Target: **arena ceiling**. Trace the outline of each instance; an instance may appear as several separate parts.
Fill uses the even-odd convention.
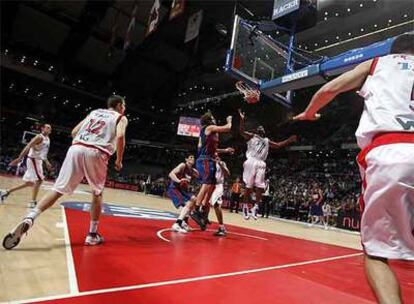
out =
[[[274,0],[260,1],[238,1],[234,0],[220,1],[187,1],[185,13],[171,21],[168,17],[171,1],[162,1],[159,13],[161,21],[156,31],[147,37],[145,36],[149,15],[154,1],[148,0],[126,1],[112,0],[104,1],[79,0],[75,1],[2,1],[2,50],[6,47],[27,50],[29,56],[38,56],[39,61],[49,60],[59,74],[73,74],[81,77],[100,80],[108,92],[114,90],[127,96],[137,104],[144,108],[154,104],[167,107],[188,100],[200,99],[232,91],[234,81],[221,71],[230,40],[232,19],[236,1],[239,5],[237,9],[246,15],[245,8],[254,14],[253,18],[259,19],[268,18]],[[413,29],[413,6],[411,0],[385,0],[345,1],[319,0],[318,5],[318,22],[316,26],[297,35],[298,45],[308,51],[330,56],[346,50],[371,43]],[[200,9],[204,10],[199,39],[184,44],[184,39],[188,18]],[[138,6],[136,24],[131,36],[131,49],[127,52],[123,51],[124,39],[135,2]]]

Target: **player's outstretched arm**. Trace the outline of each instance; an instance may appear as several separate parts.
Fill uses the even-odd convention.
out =
[[[220,149],[216,149],[216,152],[219,154],[228,154],[233,155],[235,151],[235,149],[231,147],[227,147],[229,148],[222,149],[218,148]]]
[[[297,141],[297,137],[296,135],[292,135],[287,139],[283,141],[279,142],[276,142],[269,140],[269,144],[270,148],[275,149],[281,148]]]
[[[226,125],[220,126],[215,125],[211,125],[207,127],[205,132],[206,134],[207,135],[213,132],[222,133],[227,133],[231,131],[232,123],[232,116],[228,116],[226,120],[228,120],[227,121]]]
[[[119,171],[123,168],[122,167],[123,156],[125,148],[125,135],[128,122],[127,118],[123,115],[117,126],[116,132],[117,142],[117,149],[116,153],[117,155],[115,163],[115,168],[118,172]]]
[[[245,114],[239,108],[240,121],[239,128],[239,132],[243,138],[247,141],[251,139],[254,135],[253,133],[245,131]]]
[[[29,153],[30,149],[36,145],[40,144],[42,142],[42,138],[40,134],[39,134],[34,137],[31,140],[23,149],[19,155],[18,158],[14,159],[9,165],[12,166],[17,166],[28,153]]]
[[[315,120],[320,117],[319,110],[324,107],[332,101],[338,94],[361,87],[369,73],[373,59],[360,64],[352,70],[347,72],[327,83],[318,90],[313,96],[311,101],[306,110],[293,118],[293,120]]]

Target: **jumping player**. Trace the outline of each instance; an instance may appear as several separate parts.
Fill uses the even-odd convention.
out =
[[[393,42],[390,55],[363,62],[352,70],[325,84],[313,97],[305,111],[293,118],[297,120],[314,120],[320,117],[318,111],[329,103],[339,94],[346,91],[359,89],[359,94],[365,99],[363,111],[356,134],[358,145],[362,150],[357,158],[363,182],[360,200],[362,213],[361,224],[361,235],[365,256],[365,267],[368,279],[380,303],[401,303],[399,284],[395,275],[388,264],[388,259],[414,260],[414,192],[412,186],[414,182],[414,47],[414,33],[400,35]]]
[[[115,170],[120,171],[122,167],[122,163],[125,144],[125,132],[128,122],[125,116],[123,116],[125,109],[125,102],[123,97],[114,95],[108,98],[108,109],[98,109],[93,111],[72,130],[73,142],[67,153],[58,176],[52,189],[41,199],[36,207],[30,211],[24,219],[9,233],[5,237],[3,241],[3,247],[7,249],[11,249],[18,245],[22,235],[28,231],[32,226],[36,218],[44,211],[50,207],[64,194],[71,194],[76,188],[85,176],[92,190],[92,200],[90,212],[91,219],[89,233],[86,238],[85,245],[97,245],[103,243],[103,238],[97,233],[98,223],[101,212],[101,207],[103,199],[102,194],[105,184],[107,172],[107,167],[110,156],[116,152]]]
[[[177,209],[181,208],[180,213],[176,221],[172,227],[173,231],[184,233],[186,233],[189,231],[188,220],[188,216],[190,212],[196,201],[196,197],[192,193],[188,192],[188,185],[192,177],[199,177],[198,171],[193,168],[195,161],[194,155],[189,155],[185,160],[172,170],[169,174],[171,181],[167,191],[167,194],[172,201],[174,205]]]
[[[17,166],[24,158],[27,154],[26,165],[27,168],[23,178],[24,183],[8,190],[0,192],[0,202],[3,202],[10,194],[14,192],[30,186],[32,187],[32,199],[28,206],[31,208],[35,207],[37,203],[37,196],[41,185],[44,179],[43,166],[43,161],[49,171],[53,168],[47,158],[50,145],[50,140],[49,136],[51,133],[52,129],[50,124],[43,124],[41,127],[41,132],[34,137],[30,141],[21,152],[20,155],[9,164],[11,166]]]
[[[196,162],[196,168],[199,173],[199,179],[202,185],[196,199],[196,207],[194,211],[191,215],[192,217],[200,226],[204,230],[206,226],[205,217],[198,209],[201,205],[206,206],[210,199],[211,195],[214,190],[216,182],[215,176],[216,166],[214,158],[216,153],[221,153],[225,152],[230,153],[235,150],[230,148],[224,149],[218,149],[219,137],[219,133],[227,133],[231,131],[232,121],[232,116],[227,117],[227,121],[226,125],[220,126],[216,126],[216,121],[211,112],[206,112],[201,118],[201,127],[198,148],[198,156]]]
[[[227,235],[224,224],[223,218],[223,214],[221,206],[222,206],[222,198],[224,191],[224,178],[230,176],[230,172],[225,162],[221,160],[217,154],[215,161],[216,161],[216,183],[215,188],[211,196],[210,203],[213,208],[214,208],[219,225],[218,230],[213,234],[216,236],[225,236]]]
[[[246,160],[243,165],[243,179],[246,188],[244,192],[243,208],[244,217],[247,221],[250,217],[250,212],[254,219],[257,219],[257,214],[265,186],[265,177],[266,165],[265,160],[267,159],[269,148],[276,149],[289,145],[297,140],[297,136],[294,135],[283,141],[279,142],[275,142],[266,137],[265,136],[265,131],[263,126],[258,126],[255,133],[245,131],[244,122],[245,124],[245,116],[239,109],[240,119],[240,133],[247,142]],[[255,204],[251,211],[248,210],[248,203],[250,199],[254,187],[256,197]]]

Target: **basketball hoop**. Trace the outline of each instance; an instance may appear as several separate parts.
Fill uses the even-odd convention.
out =
[[[235,86],[244,96],[244,100],[245,99],[247,103],[252,104],[256,103],[259,101],[260,97],[260,91],[250,86],[246,83],[242,81],[238,81]]]

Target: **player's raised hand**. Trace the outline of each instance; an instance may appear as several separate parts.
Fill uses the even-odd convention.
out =
[[[303,120],[313,121],[317,120],[322,116],[318,113],[314,113],[316,114],[311,115],[305,111],[297,115],[292,118],[295,121],[305,121]]]
[[[18,166],[18,165],[21,161],[21,159],[17,158],[13,160],[9,163],[9,166],[16,167],[14,166]]]
[[[232,121],[232,116],[228,116],[226,119],[227,123],[231,123]]]

